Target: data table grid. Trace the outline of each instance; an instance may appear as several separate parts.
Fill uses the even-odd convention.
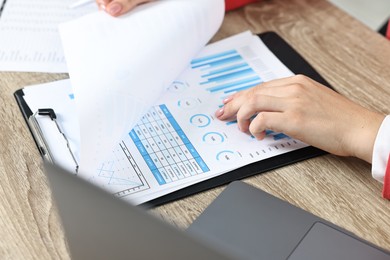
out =
[[[141,121],[129,134],[134,143],[157,181],[161,185],[179,180],[209,171],[208,167],[168,109],[166,105],[160,105],[154,107],[143,117]]]

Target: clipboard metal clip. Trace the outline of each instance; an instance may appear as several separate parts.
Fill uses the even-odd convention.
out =
[[[45,138],[41,127],[37,119],[37,116],[48,116],[51,120],[51,121],[55,123],[56,127],[58,130],[60,135],[63,137],[67,147],[68,152],[69,151],[71,158],[75,164],[75,171],[77,175],[79,167],[78,163],[74,154],[70,146],[68,139],[61,129],[57,121],[57,117],[53,109],[49,108],[39,109],[32,115],[28,118],[28,122],[31,130],[37,143],[38,148],[44,159],[48,161],[53,164],[56,164],[49,146]]]

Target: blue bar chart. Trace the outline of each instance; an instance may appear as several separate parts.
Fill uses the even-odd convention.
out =
[[[248,64],[248,62],[236,49],[226,51],[194,59],[191,63],[191,68],[200,72],[200,85],[205,87],[205,90],[210,93],[218,95],[221,101],[227,97],[237,92],[251,88],[263,82],[263,81],[256,71]],[[266,130],[266,135],[276,141],[283,139],[289,139],[290,137],[282,133],[277,133],[270,130]],[[226,126],[236,125],[238,121],[235,120],[226,122]],[[223,107],[222,103],[219,107]],[[256,116],[254,115],[251,120]],[[255,138],[252,135],[251,138]]]
[[[207,92],[220,94],[222,99],[227,95],[230,95],[236,92],[254,87],[262,82],[262,80],[256,72],[247,62],[237,50],[231,50],[195,59],[191,61],[191,68],[200,70],[202,80],[199,85],[205,85]]]

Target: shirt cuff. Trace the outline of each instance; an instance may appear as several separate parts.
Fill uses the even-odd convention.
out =
[[[385,175],[388,158],[390,151],[390,115],[386,116],[379,129],[374,145],[372,163],[372,174],[373,178],[383,183],[383,180]]]

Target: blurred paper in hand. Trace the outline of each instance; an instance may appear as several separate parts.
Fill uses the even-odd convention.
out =
[[[38,72],[64,73],[67,72],[67,68],[58,29],[59,24],[82,16],[97,11],[97,5],[86,5],[76,9],[69,9],[68,6],[73,0],[11,0],[7,1],[0,1],[0,71],[9,71]]]

